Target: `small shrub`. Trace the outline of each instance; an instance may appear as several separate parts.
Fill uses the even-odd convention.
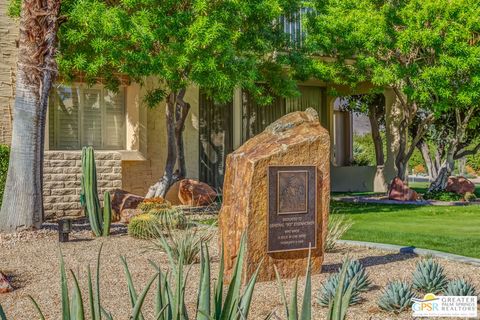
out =
[[[415,270],[413,274],[413,288],[422,292],[427,293],[431,293],[436,294],[444,290],[448,282],[445,274],[444,273],[444,269],[436,260],[430,259],[425,259],[418,262]]]
[[[327,278],[326,282],[322,284],[322,286],[318,301],[321,306],[328,306],[334,297],[339,283],[341,270],[345,267],[347,271],[343,289],[344,293],[354,278],[357,278],[351,294],[349,304],[357,304],[360,300],[360,293],[368,290],[371,286],[371,282],[365,269],[361,263],[357,260],[350,260],[348,259],[343,262],[342,267],[339,272],[332,275]]]
[[[352,227],[353,223],[350,219],[345,218],[345,215],[341,215],[335,214],[337,215],[330,215],[328,223],[328,230],[326,238],[325,247],[325,252],[330,252],[334,250],[336,245],[336,242]]]
[[[148,239],[157,238],[159,235],[157,230],[159,223],[157,217],[149,214],[142,214],[137,216],[133,217],[128,225],[128,234],[134,238],[143,239]]]
[[[2,203],[3,198],[3,194],[5,186],[8,170],[9,159],[10,151],[9,147],[5,145],[0,145],[0,208]]]
[[[170,208],[171,204],[167,201],[161,197],[156,197],[158,198],[151,198],[145,199],[139,204],[137,208],[141,210],[143,213],[147,213],[153,209],[157,209]]]
[[[464,200],[468,202],[473,201],[474,201],[478,198],[477,197],[474,193],[468,192],[466,192],[464,196]]]
[[[463,196],[459,194],[451,192],[441,191],[437,191],[433,192],[428,192],[423,195],[424,200],[434,200],[451,202],[452,201],[459,201],[463,200]]]
[[[412,298],[415,298],[415,294],[413,290],[411,285],[405,281],[396,280],[388,283],[384,289],[379,299],[378,304],[379,308],[386,311],[397,313],[399,313],[408,309],[409,309],[412,304]]]
[[[477,296],[477,291],[474,285],[470,282],[464,279],[455,279],[449,282],[444,292],[445,295],[450,296]]]

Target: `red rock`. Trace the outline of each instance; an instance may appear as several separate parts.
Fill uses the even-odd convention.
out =
[[[120,216],[120,222],[126,224],[128,224],[132,218],[143,213],[142,212],[140,209],[125,209],[121,211]]]
[[[121,219],[122,211],[128,209],[136,209],[139,203],[143,201],[144,197],[130,193],[126,191],[120,189],[116,189],[113,196],[112,201],[112,208],[114,211],[114,221]]]
[[[13,288],[10,283],[6,275],[1,272],[0,273],[0,294],[5,293],[12,292],[13,290]]]
[[[415,201],[419,199],[417,192],[409,188],[400,178],[396,177],[392,180],[392,182],[389,189],[388,197],[390,200],[407,201]]]
[[[216,191],[211,188],[208,184],[196,180],[190,179],[185,179],[180,181],[179,189],[178,193],[178,197],[183,205],[196,206],[206,206],[213,203],[216,199],[217,195]]]
[[[244,280],[249,279],[259,266],[258,281],[270,281],[276,278],[274,266],[278,268],[281,278],[285,279],[304,274],[308,256],[308,250],[286,251],[267,253],[268,229],[268,210],[269,195],[268,174],[269,166],[304,165],[317,166],[317,219],[316,223],[318,235],[316,246],[311,253],[311,273],[319,273],[324,259],[324,243],[327,231],[330,197],[330,138],[326,129],[321,126],[316,111],[308,108],[305,112],[291,112],[271,124],[261,133],[250,139],[227,157],[226,172],[224,183],[222,207],[219,216],[219,245],[224,247],[225,278],[228,282],[232,274],[242,236],[245,232],[247,250],[245,257]]]
[[[448,180],[446,190],[447,192],[451,192],[463,195],[467,193],[467,192],[472,193],[476,192],[475,191],[475,184],[466,178],[461,176],[457,177],[448,177]]]
[[[165,194],[165,199],[173,205],[181,205],[182,203],[179,198],[179,188],[181,181],[177,181],[170,187],[166,195]]]

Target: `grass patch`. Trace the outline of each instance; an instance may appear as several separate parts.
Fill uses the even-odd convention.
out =
[[[480,258],[480,206],[472,205],[463,207],[455,206],[446,207],[432,206],[398,205],[350,203],[331,201],[331,214],[346,214],[354,223],[351,229],[342,237],[343,239],[385,243],[423,248],[447,252],[471,257]]]

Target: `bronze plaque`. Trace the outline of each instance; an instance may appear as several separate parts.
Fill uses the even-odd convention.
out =
[[[268,252],[277,252],[309,249],[309,247],[316,248],[317,242],[317,237],[316,186],[317,188],[316,166],[270,166],[268,169],[268,190],[269,194],[268,201]]]

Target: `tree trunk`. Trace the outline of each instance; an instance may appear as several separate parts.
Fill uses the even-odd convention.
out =
[[[435,162],[432,158],[430,154],[429,146],[428,145],[425,141],[424,139],[421,139],[419,143],[418,142],[417,147],[421,153],[423,159],[427,167],[428,177],[429,175],[429,180],[431,181],[435,180],[438,174],[438,168]]]
[[[370,121],[372,138],[374,144],[376,160],[376,166],[383,166],[385,162],[382,138],[380,132],[380,127],[378,119],[378,115],[376,111],[376,106],[369,106],[368,115]]]
[[[13,117],[12,139],[8,173],[0,216],[0,231],[14,231],[27,228],[40,227],[43,220],[43,161],[46,115],[49,91],[58,71],[55,61],[60,0],[23,0],[20,27],[19,57],[16,84],[16,93]]]
[[[431,184],[427,192],[431,192],[442,191],[446,189],[448,181],[448,179],[451,175],[454,169],[455,161],[454,156],[454,152],[453,148],[447,152],[447,157],[443,164],[438,173],[438,175],[434,181]]]
[[[182,89],[177,93],[173,92],[169,94],[166,109],[167,146],[167,157],[164,174],[159,181],[149,188],[146,198],[161,197],[165,197],[170,187],[176,182],[186,177],[186,171],[183,135],[185,122],[190,108],[190,105],[183,100],[186,90]],[[177,170],[175,171],[175,165],[177,165]]]

